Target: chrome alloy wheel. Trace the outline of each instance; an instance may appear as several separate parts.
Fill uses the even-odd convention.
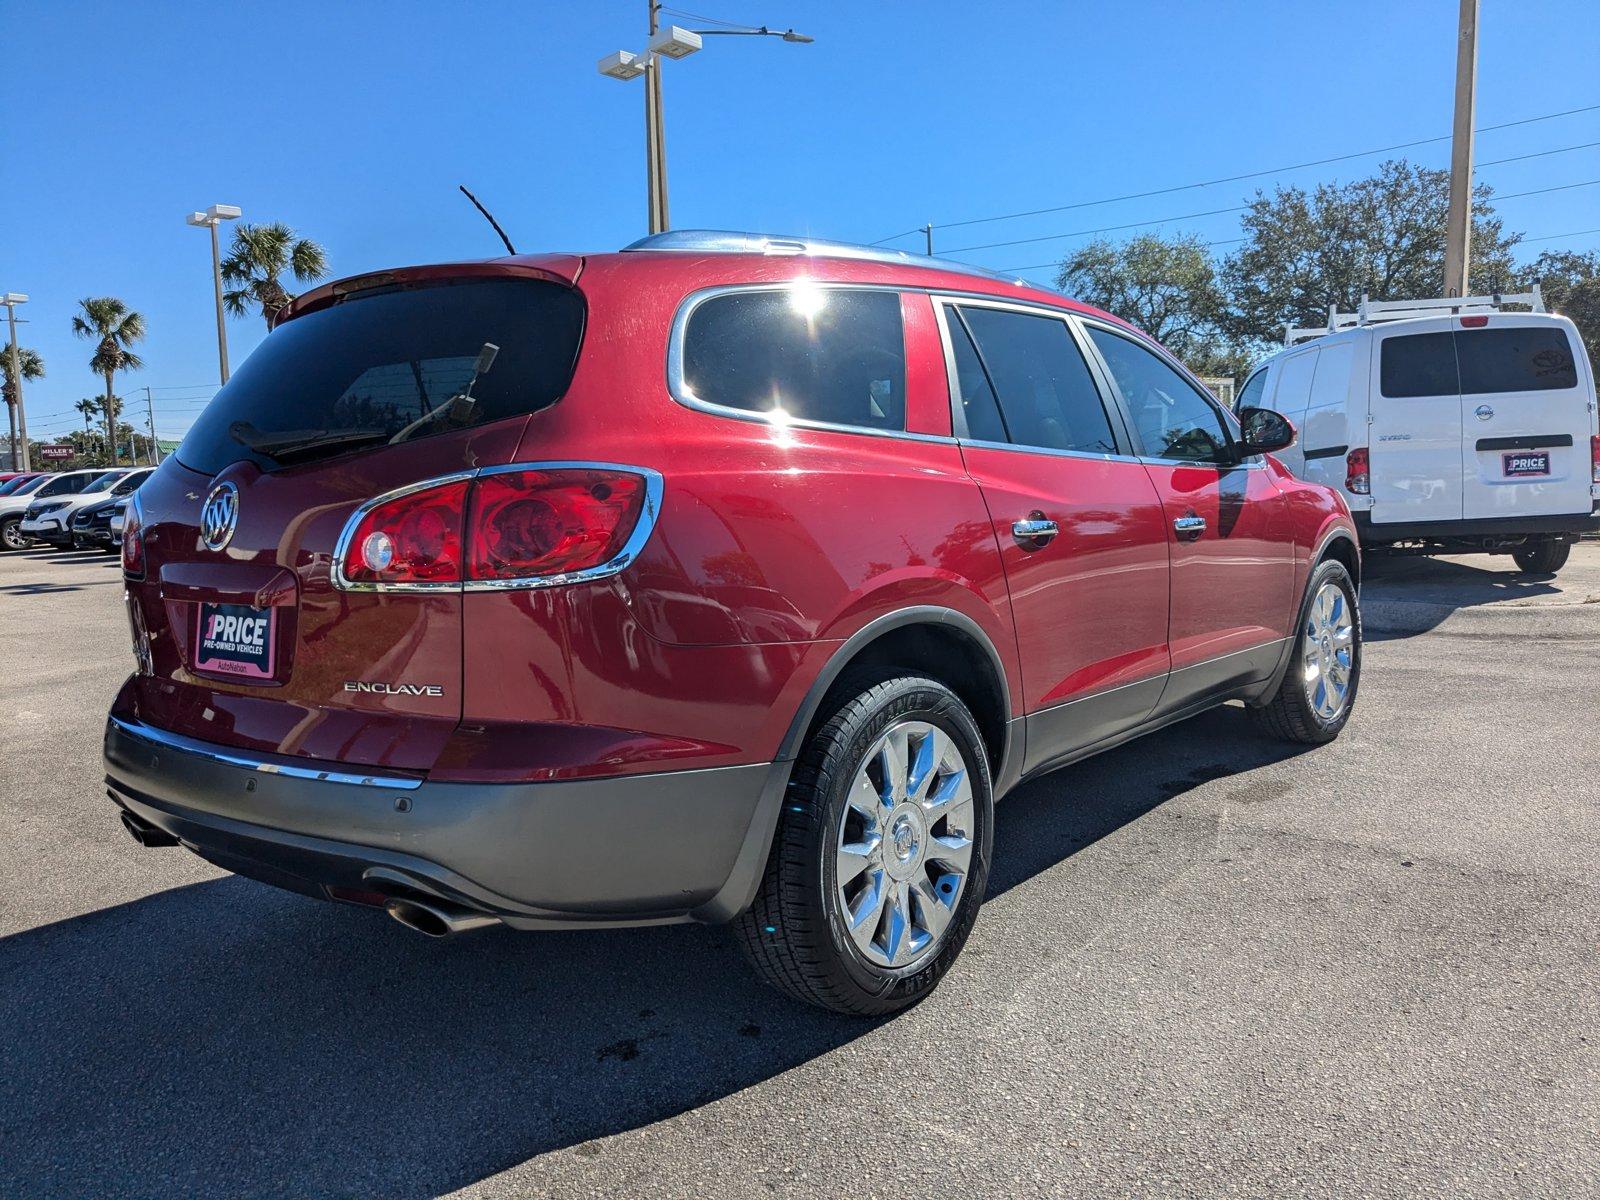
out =
[[[1310,607],[1303,634],[1303,683],[1307,700],[1322,721],[1332,721],[1340,715],[1347,703],[1355,654],[1353,616],[1345,591],[1330,580],[1322,584]]]
[[[837,877],[835,891],[839,912],[858,950],[873,964],[898,970],[935,953],[965,891],[974,846],[975,814],[969,766],[955,740],[933,724],[912,720],[893,725],[873,744],[856,774],[838,827],[836,845]]]

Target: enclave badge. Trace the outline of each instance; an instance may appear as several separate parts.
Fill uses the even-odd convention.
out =
[[[440,685],[400,683],[392,684],[384,682],[346,681],[343,685],[344,691],[351,693],[368,693],[390,695],[406,695],[432,697],[442,697],[444,688]]]
[[[224,481],[215,485],[207,496],[201,511],[200,528],[202,544],[208,549],[215,551],[225,548],[235,531],[238,512],[238,491],[236,485],[230,481]]]

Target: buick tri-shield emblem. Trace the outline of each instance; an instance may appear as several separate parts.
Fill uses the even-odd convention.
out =
[[[200,532],[203,545],[210,550],[221,550],[227,545],[234,533],[238,514],[238,489],[232,482],[225,481],[215,485],[208,495],[202,509],[200,521]]]

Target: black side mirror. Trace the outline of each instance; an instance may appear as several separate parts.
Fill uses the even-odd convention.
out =
[[[1241,410],[1239,414],[1242,430],[1241,453],[1246,456],[1280,451],[1294,444],[1298,435],[1292,423],[1279,412],[1262,408],[1248,407]]]

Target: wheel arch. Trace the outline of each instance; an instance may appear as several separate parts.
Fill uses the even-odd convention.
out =
[[[1362,559],[1358,541],[1353,531],[1340,526],[1326,533],[1311,560],[1310,571],[1314,571],[1320,563],[1331,558],[1341,562],[1349,573],[1358,590],[1360,586]]]

